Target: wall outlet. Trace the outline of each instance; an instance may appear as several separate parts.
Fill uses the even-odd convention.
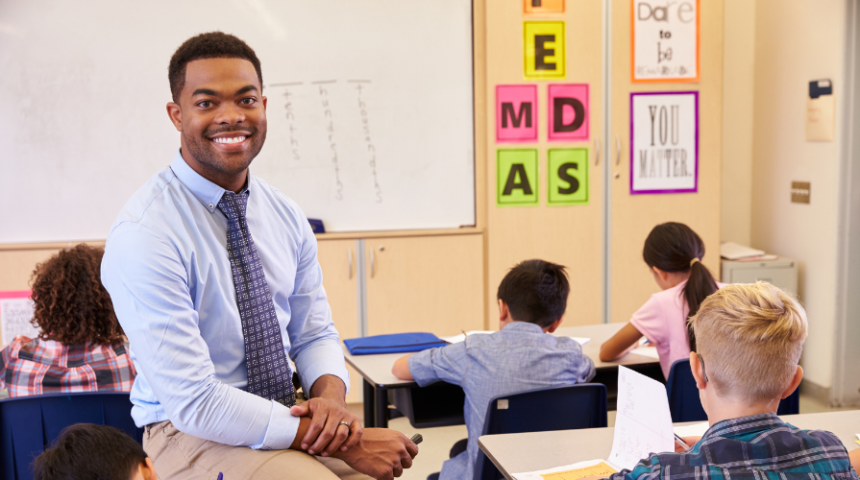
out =
[[[810,204],[810,182],[799,182],[793,181],[791,187],[791,203],[797,203]]]

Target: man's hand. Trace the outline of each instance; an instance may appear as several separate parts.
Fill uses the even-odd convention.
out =
[[[293,416],[301,417],[309,416],[311,421],[308,429],[301,442],[301,449],[306,451],[310,454],[318,454],[324,457],[329,456],[336,452],[339,448],[344,451],[356,445],[362,437],[363,430],[357,416],[348,411],[344,403],[326,398],[312,398],[305,403],[292,407],[290,411]],[[345,422],[349,424],[349,428],[339,422]]]
[[[355,470],[370,476],[378,480],[391,480],[402,475],[403,470],[412,466],[412,459],[418,454],[418,447],[402,433],[393,430],[382,428],[367,428],[356,446],[345,451],[335,451],[333,456],[342,460]]]

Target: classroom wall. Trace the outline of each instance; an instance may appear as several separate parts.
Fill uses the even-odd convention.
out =
[[[745,245],[751,244],[753,134],[753,97],[754,89],[755,29],[755,0],[724,0],[724,19],[723,138],[721,211],[721,242],[731,241]]]
[[[839,177],[842,111],[837,109],[836,140],[832,142],[805,142],[805,109],[809,81],[824,78],[833,79],[837,106],[844,97],[843,82],[845,18],[845,0],[757,0],[755,7],[755,49],[752,186],[751,211],[751,238],[753,246],[799,261],[799,297],[807,309],[810,327],[802,361],[806,380],[826,390],[832,386],[836,282],[836,253],[838,226],[838,181]],[[791,181],[811,181],[811,204],[790,204]]]

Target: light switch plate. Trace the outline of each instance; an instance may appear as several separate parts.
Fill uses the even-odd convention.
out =
[[[810,182],[799,182],[793,181],[791,187],[791,203],[797,203],[810,204]]]

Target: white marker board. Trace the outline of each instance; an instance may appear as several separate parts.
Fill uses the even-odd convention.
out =
[[[63,241],[104,238],[125,201],[156,172],[169,164],[180,143],[164,108],[170,97],[166,68],[173,52],[187,37],[216,29],[239,36],[255,49],[263,67],[264,94],[268,97],[268,140],[250,170],[294,199],[309,217],[323,219],[329,232],[448,228],[475,224],[472,29],[472,6],[469,0],[237,0],[149,1],[145,2],[30,0],[23,2],[0,2],[0,195],[0,243]]]

